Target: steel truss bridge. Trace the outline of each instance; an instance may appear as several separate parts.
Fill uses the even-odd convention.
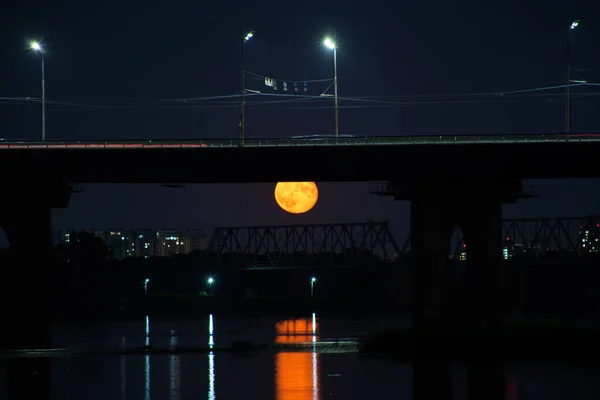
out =
[[[308,225],[276,226],[231,227],[216,228],[210,242],[210,247],[217,255],[219,264],[237,266],[260,266],[335,265],[364,265],[390,263],[396,259],[400,250],[386,222],[368,222],[362,223]]]
[[[410,253],[410,233],[399,245],[391,231],[388,222],[367,222],[363,223],[349,223],[310,225],[230,227],[216,227],[208,246],[215,253],[219,265],[237,267],[351,266],[388,265],[402,261],[402,257]],[[517,255],[521,253],[533,257],[538,257],[550,252],[560,252],[579,257],[589,255],[594,241],[600,238],[600,215],[585,217],[504,219],[502,229],[503,237],[499,239]],[[459,228],[453,234],[450,249],[449,258],[456,260],[462,259],[466,245]],[[595,248],[600,249],[600,240]]]
[[[508,219],[503,221],[503,232],[505,241],[510,241],[516,245],[521,245],[523,248],[539,252],[554,251],[570,252],[582,255],[591,252],[593,247],[600,249],[600,215],[593,216],[534,219]]]

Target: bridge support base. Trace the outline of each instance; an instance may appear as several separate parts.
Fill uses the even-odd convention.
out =
[[[505,279],[501,266],[502,249],[501,244],[502,227],[501,212],[501,203],[493,199],[475,199],[421,198],[413,200],[411,211],[411,247],[416,265],[414,273],[413,292],[413,325],[417,328],[446,328],[465,324],[482,327],[491,327],[500,323],[502,318],[502,307],[501,284]],[[466,243],[466,286],[461,286],[449,272],[450,250],[450,239],[455,225],[460,226]]]
[[[501,207],[503,203],[514,201],[518,198],[520,183],[504,182],[488,184],[466,182],[452,187],[445,183],[421,185],[414,185],[404,189],[411,201],[411,247],[415,268],[413,275],[413,327],[416,331],[437,333],[453,331],[471,331],[498,327],[503,323],[505,298],[503,289],[505,278],[502,261],[502,222]],[[414,387],[415,398],[429,398],[433,395],[443,398],[449,398],[452,377],[450,365],[442,363],[435,368],[418,361],[415,364]],[[494,398],[503,398],[504,391],[502,371],[468,365],[466,369],[468,399],[480,398],[486,389],[486,396],[494,392]],[[466,282],[460,283],[450,271],[450,241],[455,225],[461,228],[466,244]],[[429,353],[427,344],[423,343],[417,357],[424,357],[428,360],[434,360],[438,355]],[[441,392],[434,393],[432,387]]]
[[[4,198],[0,202],[0,226],[4,231],[11,247],[3,256],[0,267],[1,287],[0,317],[3,323],[0,332],[0,349],[24,350],[47,349],[52,348],[52,339],[51,274],[51,207],[67,206],[71,188],[67,184],[54,186],[42,186],[5,188]],[[50,357],[19,357],[8,359],[7,399],[50,398]]]

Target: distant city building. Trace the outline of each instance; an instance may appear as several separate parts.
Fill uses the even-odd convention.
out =
[[[163,230],[155,232],[156,241],[155,242],[155,255],[160,256],[170,256],[180,254],[187,254],[193,251],[203,250],[207,248],[209,238],[207,233],[201,230],[187,230],[183,231],[179,230]]]
[[[466,244],[462,244],[458,257],[460,261],[466,261],[467,257],[467,253]]]
[[[72,231],[66,231],[60,230],[55,232],[53,243],[57,246],[60,245],[66,245],[71,244]]]
[[[156,232],[157,237],[156,248],[156,255],[164,257],[179,254],[184,254],[185,239],[181,236],[179,231],[174,231],[171,230],[167,231]]]
[[[113,228],[105,230],[81,229],[103,239],[109,249],[109,253],[112,258],[121,259],[136,257],[148,258],[153,256],[164,257],[204,250],[208,247],[209,237],[208,233],[200,229],[170,230],[134,229]],[[66,245],[71,244],[73,233],[77,230],[60,230],[55,232],[54,239],[54,245]]]
[[[507,260],[515,255],[515,246],[513,241],[511,237],[507,235],[504,239],[503,244],[503,259]]]
[[[582,253],[597,253],[600,249],[600,224],[592,223],[588,223],[588,224],[580,226],[580,230],[581,250]]]
[[[514,256],[516,252],[522,249],[522,245],[515,245],[511,237],[507,236],[503,238],[503,246],[502,251],[503,259],[507,260],[508,259]],[[467,261],[467,246],[465,243],[461,243],[456,256],[458,260],[463,261]],[[454,254],[451,253],[449,256],[450,258],[454,257]]]
[[[134,244],[131,233],[123,229],[116,230],[110,230],[106,236],[105,234],[105,242],[109,249],[109,253],[111,258],[122,259],[134,256],[135,252]]]
[[[155,255],[154,249],[155,247],[155,232],[151,230],[138,230],[133,232],[133,236],[132,251],[133,257],[140,257],[147,258]]]
[[[202,230],[190,230],[186,231],[186,243],[185,241],[186,249],[186,254],[194,251],[200,251],[204,250],[208,247],[210,238],[208,234]]]

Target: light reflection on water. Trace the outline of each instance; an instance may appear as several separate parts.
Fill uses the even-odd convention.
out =
[[[280,320],[275,323],[275,343],[285,346],[275,356],[274,380],[275,386],[275,400],[321,400],[321,370],[320,366],[322,354],[319,353],[317,344],[319,340],[319,323],[315,313],[308,318],[300,318]],[[159,366],[153,368],[152,361],[161,359],[148,354],[143,356],[144,392],[144,400],[161,399],[159,387],[163,384],[168,382],[169,400],[181,400],[182,396],[181,382],[182,378],[180,355],[176,354],[168,354],[168,379],[162,376],[164,369]],[[208,317],[208,344],[211,350],[207,355],[208,361],[206,388],[207,398],[211,400],[216,399],[215,351],[215,318],[211,313]],[[138,391],[135,387],[135,379],[127,375],[129,356],[120,356],[120,392],[122,400],[126,400],[128,390]],[[150,316],[145,316],[144,344],[149,348],[153,345]],[[175,330],[170,330],[169,339],[169,348],[174,349],[179,346],[179,336]],[[517,400],[517,389],[507,391],[508,399]],[[127,348],[127,337],[121,337],[121,345],[123,349]],[[228,362],[231,366],[231,355],[222,352],[222,357],[229,357]],[[154,374],[158,380],[158,386],[152,384],[152,378]],[[512,384],[515,389],[517,385],[513,380]],[[303,344],[299,347],[292,346],[295,344]]]
[[[275,357],[276,400],[320,400],[319,381],[319,369],[320,355],[317,350],[317,343],[319,339],[317,318],[314,312],[310,318],[299,318],[278,321],[275,326],[276,336],[275,343],[284,344],[302,343],[303,344],[312,343],[312,351],[299,350],[285,351],[278,352]],[[169,357],[169,391],[171,400],[181,400],[181,385],[180,356],[172,353]],[[215,353],[211,349],[208,355],[208,400],[216,400]],[[152,400],[152,355],[144,355],[144,400]],[[127,356],[121,356],[121,398],[125,400],[127,391],[126,384],[127,380],[126,371]],[[208,344],[210,349],[215,348],[215,320],[214,315],[210,314],[208,320]],[[152,347],[152,337],[150,316],[145,316],[145,347]],[[170,348],[178,348],[178,336],[175,331],[171,329],[169,343]],[[122,337],[122,347],[126,349],[126,338]]]
[[[313,342],[312,352],[294,351],[281,351],[277,353],[275,361],[276,400],[320,400],[319,385],[319,355],[316,348],[316,343],[318,339],[316,316],[313,312],[312,319],[296,319],[279,321],[276,325],[277,334],[276,343],[286,344],[291,343],[302,343]]]
[[[210,314],[209,317],[209,340],[208,345],[209,343],[209,348],[212,349],[214,348],[214,325],[213,314]]]
[[[127,390],[126,392],[127,384],[127,356],[122,354],[120,361],[120,386],[121,400],[126,400],[127,396]],[[121,337],[121,346],[122,350],[125,350],[127,345],[126,337]]]
[[[213,351],[211,350],[208,355],[208,400],[216,400],[215,383],[215,356]],[[209,314],[209,346],[212,350],[214,346],[214,325],[213,314]]]
[[[151,357],[148,353],[144,358],[145,385],[144,386],[145,390],[145,394],[144,399],[147,400],[151,400]],[[148,314],[145,319],[145,343],[146,347],[150,347],[150,319]]]
[[[180,370],[180,356],[177,354],[171,354],[169,357],[170,383],[170,400],[180,400],[181,396],[180,387],[180,379],[181,375]],[[170,347],[173,349],[177,347],[178,343],[178,338],[175,331],[171,330]]]
[[[79,398],[92,400],[117,399],[179,400],[189,398],[202,398],[215,399],[218,391],[219,398],[324,400],[329,398],[412,399],[413,368],[400,362],[367,357],[359,357],[354,354],[333,355],[322,353],[318,343],[331,337],[355,336],[352,331],[340,329],[341,335],[335,336],[331,334],[333,328],[338,329],[329,319],[319,319],[315,314],[306,317],[276,321],[266,318],[250,325],[247,332],[261,324],[267,324],[271,331],[258,331],[256,335],[273,340],[281,345],[280,353],[276,354],[261,351],[250,357],[215,350],[207,354],[169,354],[58,358],[53,360],[52,373],[54,399]],[[597,379],[597,369],[534,364],[507,367],[506,399],[521,400],[540,398],[547,400],[560,400],[571,398],[596,400],[600,398],[600,383]],[[215,349],[229,346],[235,326],[230,319],[216,315],[195,322],[194,329],[186,328],[186,323],[178,321],[167,322],[149,318],[138,319],[134,329],[122,329],[133,325],[113,325],[122,330],[111,328],[108,334],[119,334],[110,341],[112,348],[139,348],[144,345],[160,348],[186,346],[192,343],[206,347],[207,343]],[[101,328],[93,328],[95,333],[101,337]],[[0,378],[0,399],[3,399],[2,383]],[[293,346],[302,342],[301,350]],[[97,384],[101,376],[103,384]],[[57,339],[66,341],[65,336]],[[245,337],[245,331],[239,335]]]
[[[208,372],[208,400],[216,400],[215,383],[215,354],[211,351],[208,356],[209,365]]]

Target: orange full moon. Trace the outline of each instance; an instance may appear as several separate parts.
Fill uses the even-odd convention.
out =
[[[274,194],[277,204],[284,210],[293,214],[299,214],[304,213],[312,209],[318,200],[318,188],[314,182],[278,182],[275,188]]]

